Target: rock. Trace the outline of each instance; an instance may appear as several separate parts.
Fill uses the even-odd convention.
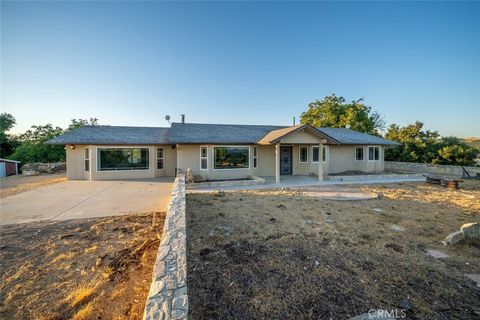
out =
[[[469,223],[462,225],[460,231],[463,232],[466,238],[480,238],[480,223],[476,222],[474,223]]]
[[[450,234],[445,238],[445,242],[449,245],[454,245],[460,242],[464,239],[465,235],[462,231],[457,231]]]
[[[437,259],[440,259],[449,257],[448,255],[440,251],[431,249],[428,249],[427,252],[427,254]]]
[[[49,174],[57,173],[66,171],[66,163],[62,162],[57,162],[59,163],[29,163],[25,164],[21,167],[21,171],[25,173],[27,175],[33,175],[40,174],[44,173]]]
[[[477,285],[479,288],[480,286],[480,274],[466,274],[464,275],[474,281]]]
[[[402,232],[406,230],[402,227],[397,225],[391,225],[391,227],[390,228],[395,231]]]

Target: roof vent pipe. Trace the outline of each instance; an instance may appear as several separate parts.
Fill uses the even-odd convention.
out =
[[[295,124],[296,120],[294,116],[293,118],[293,126],[297,125],[296,124],[296,122]]]
[[[181,114],[181,123],[184,124],[185,122],[185,114]]]

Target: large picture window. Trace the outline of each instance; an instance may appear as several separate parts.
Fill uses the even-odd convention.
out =
[[[110,171],[133,170],[149,170],[149,148],[98,148],[98,171]]]
[[[249,168],[249,147],[231,146],[226,147],[214,147],[214,169],[242,169]]]

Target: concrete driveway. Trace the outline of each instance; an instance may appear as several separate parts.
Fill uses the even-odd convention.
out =
[[[0,224],[22,223],[43,220],[62,220],[110,216],[132,214],[141,212],[166,211],[174,179],[170,178],[160,178],[158,179],[110,181],[65,181],[25,192],[0,200]]]

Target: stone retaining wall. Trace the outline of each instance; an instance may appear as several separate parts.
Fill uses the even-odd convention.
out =
[[[462,177],[463,170],[461,166],[443,165],[439,165],[419,163],[402,162],[384,161],[385,170],[407,172],[412,172],[430,174],[450,176],[454,176],[459,178]],[[471,176],[475,176],[476,173],[480,173],[480,167],[464,167]]]
[[[185,179],[184,175],[179,175],[175,180],[167,212],[160,244],[157,255],[152,277],[152,281],[146,303],[144,315],[144,320],[169,319],[187,319],[188,313],[188,301],[186,277],[187,266],[186,255],[186,225],[185,208],[186,204],[185,199]]]

